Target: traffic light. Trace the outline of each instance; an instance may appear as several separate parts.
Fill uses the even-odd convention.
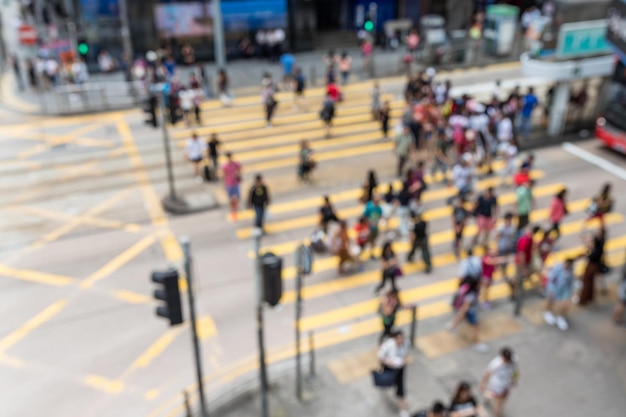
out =
[[[77,43],[77,47],[78,51],[79,54],[84,57],[88,54],[90,49],[86,39],[82,38],[80,38]]]
[[[365,20],[363,27],[364,27],[365,31],[370,32],[372,32],[373,31],[375,26],[374,22],[371,17],[368,16]]]
[[[278,257],[272,253],[267,253],[262,256],[261,260],[263,283],[263,289],[264,301],[273,307],[279,304],[282,294],[282,258]]]
[[[160,272],[153,272],[151,277],[152,281],[160,285],[160,287],[154,291],[154,298],[165,302],[165,305],[161,305],[156,308],[156,315],[162,317],[169,319],[171,326],[183,323],[182,307],[178,283],[179,279],[178,271],[174,269]]]

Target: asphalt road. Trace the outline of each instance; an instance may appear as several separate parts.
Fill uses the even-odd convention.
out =
[[[140,111],[58,119],[24,119],[1,113],[3,131],[0,186],[0,290],[3,295],[0,311],[5,318],[0,327],[0,416],[163,416],[177,409],[183,388],[193,388],[194,378],[189,327],[170,328],[155,316],[149,272],[172,265],[180,266],[182,253],[176,238],[191,237],[196,273],[201,342],[209,398],[228,390],[254,371],[256,354],[254,308],[255,290],[251,260],[250,213],[242,212],[237,223],[227,221],[225,208],[185,217],[166,216],[158,202],[167,190],[160,132],[144,127]],[[291,109],[288,94],[283,94],[274,129],[264,129],[257,97],[242,98],[231,109],[220,109],[216,102],[206,104],[206,126],[198,130],[202,135],[217,130],[226,145],[245,165],[244,191],[255,172],[264,172],[273,195],[272,213],[262,247],[285,255],[285,290],[281,307],[266,312],[266,338],[270,362],[276,363],[292,356],[294,304],[293,247],[313,230],[320,195],[329,194],[345,216],[353,220],[359,214],[358,190],[368,168],[375,168],[381,180],[390,180],[395,166],[390,143],[381,142],[376,125],[368,120],[369,85],[357,85],[346,88],[346,102],[339,108],[334,138],[325,140],[316,115],[321,95],[317,90],[309,93],[310,112],[302,114]],[[626,243],[626,200],[620,197],[626,181],[622,178],[557,146],[538,151],[534,175],[538,178],[535,220],[544,225],[550,197],[563,185],[568,186],[572,213],[564,226],[565,236],[559,244],[559,256],[580,251],[580,235],[588,199],[607,181],[614,184],[617,199],[614,212],[608,219],[610,263],[621,264]],[[379,278],[375,261],[367,263],[365,271],[337,279],[334,260],[319,258],[305,284],[304,328],[314,331],[319,350],[378,332],[372,289]],[[447,303],[458,265],[451,255],[449,214],[444,202],[451,190],[434,184],[424,197],[433,236],[434,274],[424,275],[419,264],[405,266],[406,277],[400,283],[405,299],[431,306],[431,318],[449,314],[436,306]],[[191,130],[181,126],[171,130],[178,189],[187,194],[212,191],[221,202],[224,197],[220,185],[196,185],[179,149]],[[442,74],[479,95],[493,93],[488,80],[507,79],[510,86],[521,82],[517,68],[497,67],[485,72]],[[311,139],[320,165],[313,185],[303,187],[295,178],[294,160],[299,139]],[[591,141],[575,145],[624,169],[624,158]],[[397,101],[402,81],[397,79],[382,83],[388,98]],[[498,189],[503,207],[510,207],[512,189]],[[498,179],[481,178],[479,185],[498,184]],[[399,117],[401,104],[394,104],[394,115]],[[398,244],[398,253],[406,252],[406,245]]]

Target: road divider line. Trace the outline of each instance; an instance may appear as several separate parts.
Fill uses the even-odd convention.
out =
[[[0,275],[6,276],[17,279],[54,286],[65,286],[75,282],[74,278],[32,270],[15,268],[5,265],[0,265]]]
[[[32,332],[44,324],[64,310],[67,305],[67,300],[63,299],[55,302],[50,305],[29,320],[19,328],[12,332],[7,336],[0,340],[0,352],[5,352],[10,348],[14,346]]]
[[[563,149],[575,156],[606,171],[619,178],[626,181],[626,170],[618,166],[607,160],[589,152],[569,142],[567,142],[562,145]]]
[[[154,235],[149,235],[137,242],[107,263],[80,283],[80,288],[84,289],[92,287],[97,282],[109,276],[135,258],[155,243],[156,239]]]

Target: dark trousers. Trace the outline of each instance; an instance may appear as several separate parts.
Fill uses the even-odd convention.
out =
[[[391,336],[391,332],[393,328],[395,321],[395,317],[388,323],[383,323],[384,328],[382,333],[379,339],[379,344],[382,344],[386,338]]]
[[[195,118],[197,123],[200,124],[201,122],[201,115],[200,106],[195,106],[194,109]]]
[[[422,259],[425,265],[427,270],[430,270],[432,266],[431,263],[430,252],[428,244],[428,238],[415,238],[412,243],[412,247],[407,257],[411,261],[417,249],[421,250]]]
[[[588,262],[588,263],[583,276],[583,286],[580,294],[579,303],[581,305],[586,305],[594,301],[595,285],[595,277],[599,272],[601,267],[599,263],[595,262]]]
[[[402,178],[403,174],[404,167],[407,161],[408,157],[409,156],[404,156],[398,155],[397,175],[398,178]]]
[[[215,171],[214,173],[217,178],[218,175],[219,167],[218,160],[218,156],[216,155],[211,155],[211,159],[214,171]]]
[[[259,228],[263,228],[264,215],[265,207],[263,206],[254,206],[255,216],[255,226]]]
[[[400,398],[404,398],[404,379],[403,375],[404,367],[402,367],[398,369],[390,368],[386,366],[384,366],[384,371],[391,370],[396,372],[395,387],[396,385],[396,396]]]
[[[518,222],[517,229],[518,233],[522,231],[529,223],[529,214],[519,214],[518,217]]]
[[[273,104],[267,104],[265,105],[266,115],[266,119],[267,123],[270,123],[272,118],[275,107],[275,105]]]
[[[551,228],[549,232],[551,233],[553,230],[556,234],[556,236],[557,240],[561,236],[560,229],[560,223],[558,222],[554,223],[553,223]]]
[[[390,268],[382,271],[382,280],[378,287],[376,288],[376,292],[378,292],[385,286],[388,279],[391,283],[393,289],[397,291],[397,288],[395,282],[395,266],[394,268]]]

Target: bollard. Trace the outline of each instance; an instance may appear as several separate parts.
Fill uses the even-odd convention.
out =
[[[309,331],[309,343],[310,365],[310,376],[311,378],[315,376],[315,362],[314,339],[314,335],[313,331]]]
[[[417,325],[417,310],[418,306],[416,305],[415,304],[412,308],[412,317],[410,329],[410,342],[412,347],[416,347]]]
[[[187,417],[192,417],[191,406],[190,408],[189,398],[188,394],[186,390],[183,391],[184,401],[184,405],[186,414],[184,415]]]

